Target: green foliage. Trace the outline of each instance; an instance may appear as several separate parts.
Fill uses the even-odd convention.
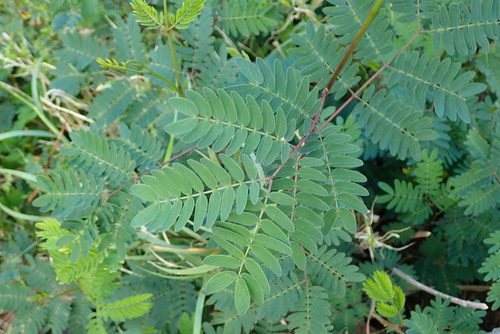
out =
[[[500,36],[500,7],[495,0],[343,1],[198,0],[106,2],[76,0],[43,2],[6,0],[0,4],[0,129],[13,130],[0,138],[0,310],[2,327],[12,333],[111,333],[118,332],[211,333],[352,333],[367,322],[377,329],[411,333],[476,333],[493,328],[485,311],[451,305],[448,299],[429,300],[424,292],[406,299],[412,284],[385,273],[398,266],[421,283],[453,296],[485,300],[494,311],[500,307],[499,237],[500,161],[499,63],[495,43]],[[491,285],[489,292],[461,293],[461,289]]]
[[[185,29],[189,27],[189,23],[193,21],[201,12],[205,4],[205,0],[185,0],[180,8],[176,11],[175,15],[171,13],[169,17],[170,24],[170,28]]]
[[[497,231],[491,235],[491,237],[485,240],[485,244],[491,245],[489,249],[490,256],[486,259],[482,266],[478,271],[482,273],[486,273],[485,281],[493,280],[494,282],[488,295],[487,301],[494,303],[492,307],[495,310],[500,307],[500,232]]]
[[[475,73],[471,71],[459,74],[461,64],[453,62],[448,58],[442,61],[437,57],[430,59],[428,55],[419,56],[418,51],[410,54],[406,53],[400,54],[390,68],[393,72],[389,81],[390,86],[395,82],[397,86],[401,86],[408,90],[409,96],[412,101],[420,101],[421,104],[416,105],[418,109],[424,108],[425,96],[430,93],[433,95],[434,107],[437,116],[441,118],[445,116],[454,121],[459,117],[464,122],[469,123],[471,118],[466,101],[468,97],[475,95],[483,91],[487,87],[483,84],[479,83],[468,83],[474,77]]]
[[[390,277],[385,272],[379,271],[375,271],[372,279],[367,279],[363,284],[363,289],[369,297],[377,302],[376,307],[377,312],[381,315],[389,318],[398,315],[404,308],[406,298],[402,289],[398,286],[393,286]]]
[[[240,36],[247,37],[253,34],[267,33],[276,25],[276,21],[271,17],[269,15],[273,8],[272,4],[262,4],[262,1],[241,0],[243,1],[235,1],[235,3],[230,5],[224,5],[220,14],[220,19],[219,24],[221,28],[232,36],[236,37]]]
[[[482,47],[487,53],[490,46],[488,40],[490,38],[495,40],[499,38],[500,34],[497,23],[500,16],[500,9],[494,0],[486,0],[484,1],[472,1],[469,9],[464,3],[460,3],[445,5],[441,5],[438,12],[433,18],[432,23],[435,30],[434,39],[437,48],[441,42],[449,54],[452,55],[456,52],[461,55],[472,54],[476,52],[478,46]]]
[[[334,37],[333,33],[325,30],[325,26],[316,26],[308,20],[305,37],[300,34],[292,35],[292,40],[298,46],[290,50],[290,54],[297,57],[297,59],[294,65],[301,69],[301,74],[312,81],[317,83],[317,88],[322,88],[326,87],[329,78],[324,75],[326,68],[332,75],[346,50],[346,49],[339,46],[340,41]],[[330,91],[335,93],[335,99],[340,99],[347,93],[348,89],[356,84],[361,78],[355,75],[358,69],[356,62],[348,67],[340,74],[339,78]]]
[[[438,137],[431,127],[431,118],[425,117],[419,112],[413,111],[410,106],[403,107],[403,103],[392,96],[386,94],[386,90],[381,90],[375,93],[375,87],[371,86],[363,94],[361,101],[355,108],[353,112],[358,116],[360,125],[364,130],[365,134],[370,137],[373,142],[379,145],[380,149],[385,149],[389,148],[390,153],[401,159],[405,159],[408,155],[417,161],[421,159],[421,142],[434,140]]]
[[[376,1],[371,0],[369,1],[358,0],[346,2],[342,0],[327,0],[332,5],[324,9],[325,14],[330,16],[328,22],[336,27],[332,32],[338,37],[341,44],[348,45],[353,41],[357,32],[361,27]],[[385,60],[387,55],[392,51],[392,46],[389,42],[392,36],[392,31],[388,29],[390,21],[386,14],[386,10],[384,7],[378,14],[373,23],[365,34],[365,38],[358,46],[355,58],[359,59],[364,63],[375,61]]]
[[[149,5],[145,0],[133,0],[130,4],[132,7],[132,12],[136,17],[138,23],[150,29],[156,29],[163,28],[165,24],[166,20],[163,12],[158,13],[158,12],[154,7]]]
[[[412,311],[410,320],[407,321],[408,325],[408,333],[442,333],[446,331],[450,331],[460,333],[474,333],[478,331],[479,324],[482,322],[480,318],[485,312],[463,307],[450,307],[450,300],[443,300],[439,297],[431,302],[431,306],[427,306],[422,311],[418,305],[416,311]]]

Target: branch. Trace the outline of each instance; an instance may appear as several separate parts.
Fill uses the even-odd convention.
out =
[[[488,306],[486,304],[482,303],[468,301],[451,296],[438,291],[431,288],[417,281],[408,275],[396,268],[392,268],[392,272],[408,282],[415,287],[419,289],[435,296],[439,296],[445,299],[449,299],[453,303],[461,306],[466,307],[484,310],[488,310]]]
[[[378,0],[375,4],[371,11],[369,12],[368,16],[358,32],[350,46],[347,51],[344,55],[333,75],[325,88],[326,92],[329,92],[341,71],[352,54],[353,54],[354,50],[372,23],[379,11],[384,1],[385,0]]]
[[[286,161],[279,165],[279,166],[267,181],[270,189],[272,182],[274,179],[284,166],[287,161],[290,160],[293,155],[298,152],[305,143],[311,134],[313,133],[317,126],[321,115],[329,92],[337,78],[358,44],[367,30],[373,22],[381,7],[384,1],[385,0],[377,0],[377,1],[369,13],[365,21],[356,35],[353,41],[340,62],[326,87],[321,91],[321,103],[318,111],[314,117],[313,117],[311,125],[306,135],[302,137],[297,145],[290,153]],[[322,126],[318,131],[318,133],[322,131]]]

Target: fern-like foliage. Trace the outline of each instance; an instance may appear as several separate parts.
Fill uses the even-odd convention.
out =
[[[486,75],[486,79],[488,83],[492,90],[498,94],[500,91],[500,58],[499,54],[498,47],[492,46],[489,53],[483,52],[479,53],[477,65],[481,72],[482,72]]]
[[[290,123],[291,120],[296,120],[294,125],[298,128],[302,123],[305,118],[312,117],[318,110],[320,103],[316,89],[309,91],[310,80],[306,77],[300,79],[299,74],[290,67],[285,73],[283,65],[279,60],[276,60],[273,68],[266,64],[263,60],[259,59],[253,64],[246,60],[241,58],[236,58],[236,64],[246,80],[246,83],[228,87],[228,90],[232,91],[241,92],[240,95],[244,96],[243,92],[250,93],[254,96],[257,102],[261,103],[266,100],[274,110],[282,109],[287,120],[286,123]]]
[[[273,8],[272,4],[262,5],[257,1],[245,0],[243,1],[236,1],[233,3],[224,5],[220,14],[220,20],[218,23],[224,31],[235,37],[242,36],[247,37],[253,34],[257,35],[261,33],[267,33],[276,25],[276,21],[268,14]]]
[[[499,38],[498,6],[495,0],[380,0],[278,1],[132,0],[130,14],[112,2],[93,6],[94,1],[73,1],[83,19],[74,24],[55,21],[61,43],[54,70],[48,71],[53,59],[36,47],[40,42],[19,47],[6,36],[0,47],[2,62],[16,52],[38,52],[17,60],[13,71],[6,62],[1,77],[16,78],[13,85],[0,85],[31,108],[10,104],[2,94],[0,103],[7,111],[0,118],[17,131],[31,125],[35,114],[47,125],[65,123],[69,138],[62,133],[57,145],[27,155],[26,169],[41,169],[43,158],[52,161],[37,181],[41,191],[33,205],[53,216],[37,224],[39,244],[29,237],[30,225],[7,224],[33,214],[31,205],[0,214],[0,221],[17,233],[2,233],[2,255],[10,260],[0,264],[0,309],[14,315],[10,325],[18,332],[171,332],[242,333],[311,333],[354,332],[370,313],[370,299],[377,301],[376,315],[387,318],[394,330],[411,333],[478,332],[483,312],[451,306],[438,299],[425,308],[403,309],[408,285],[399,280],[400,290],[382,271],[401,265],[419,281],[447,293],[458,295],[460,285],[476,284],[481,277],[493,284],[487,300],[499,307],[497,223],[500,188],[500,117],[497,110],[498,74],[494,42]],[[74,94],[90,107],[82,110],[91,129],[87,131],[76,114],[38,102],[37,97],[49,85]],[[2,190],[26,188],[26,183],[2,168]],[[432,233],[411,247],[412,256],[403,256],[396,247],[406,246],[428,232]],[[90,26],[101,10],[113,27]],[[1,205],[18,203],[23,196],[2,194]],[[344,65],[332,87],[320,93],[340,64]],[[365,261],[376,247],[385,248],[377,262]],[[370,24],[354,49],[349,49],[364,23]],[[10,142],[1,141],[0,152],[10,152]],[[72,17],[74,9],[69,7],[59,20]],[[43,41],[52,35],[41,29]],[[362,198],[374,204],[370,211]],[[10,155],[0,162],[12,164]],[[22,81],[32,77],[31,86]],[[39,53],[45,61],[36,63]],[[30,87],[28,95],[19,93]]]
[[[205,148],[211,145],[214,151],[218,152],[224,149],[227,155],[234,155],[241,147],[243,155],[256,151],[256,161],[268,165],[281,155],[281,160],[285,161],[291,151],[288,142],[292,138],[295,127],[295,119],[287,120],[284,111],[278,109],[275,115],[270,104],[264,101],[260,106],[252,96],[247,96],[246,101],[238,94],[234,93],[229,94],[219,89],[217,93],[205,87],[202,95],[194,91],[186,91],[186,98],[172,98],[169,102],[173,108],[186,116],[186,118],[170,124],[164,129],[172,135],[181,135],[182,141],[194,145],[199,148]]]
[[[213,31],[213,25],[214,19],[211,8],[207,6],[202,10],[200,15],[193,21],[189,28],[181,31],[183,37],[189,46],[182,46],[179,50],[182,54],[182,59],[184,59],[184,69],[190,69],[194,72],[196,70],[202,70],[202,65],[213,52],[213,44],[215,39],[212,35]],[[206,86],[210,87],[212,86],[208,85]]]
[[[422,160],[417,163],[413,171],[416,183],[406,181],[394,180],[394,188],[383,182],[379,182],[379,187],[387,193],[379,197],[380,203],[387,203],[387,208],[393,209],[397,212],[402,213],[405,221],[417,224],[422,222],[429,217],[435,208],[443,211],[449,209],[456,201],[455,191],[459,191],[452,188],[454,180],[446,183],[443,179],[443,169],[441,161],[437,159],[439,151],[435,150],[429,154],[426,148],[422,152]],[[461,180],[467,173],[459,176]],[[470,214],[469,210],[464,214]],[[463,213],[461,211],[457,217]]]
[[[362,25],[375,2],[376,1],[352,0],[348,1],[342,0],[329,0],[327,1],[334,6],[329,6],[324,9],[325,14],[330,16],[328,21],[334,26],[333,33],[339,37],[339,42],[345,45],[349,44],[353,41],[357,32]],[[380,61],[385,59],[388,53],[392,50],[392,46],[388,42],[392,36],[392,31],[388,29],[390,22],[385,9],[381,9],[371,26],[365,34],[363,39],[358,45],[355,57],[366,63],[376,60]]]
[[[442,43],[448,53],[452,55],[456,53],[463,55],[472,54],[476,52],[478,45],[488,52],[490,45],[488,38],[495,40],[500,39],[500,32],[499,28],[500,18],[500,9],[495,0],[486,0],[482,1],[472,1],[470,8],[463,3],[445,5],[441,5],[438,12],[432,19],[432,26],[434,33],[434,40],[437,49]]]
[[[121,148],[119,148],[113,143],[109,143],[99,135],[84,131],[71,133],[72,140],[74,147],[69,147],[64,149],[63,153],[68,156],[73,157],[71,164],[81,169],[91,173],[98,179],[102,179],[114,185],[118,185],[128,181],[133,172],[134,162],[130,157],[130,153]]]
[[[407,212],[414,211],[418,208],[423,205],[422,189],[413,185],[412,183],[403,181],[395,180],[393,188],[386,184],[382,182],[378,184],[380,188],[387,192],[387,195],[380,196],[379,201],[382,203],[388,203],[387,206],[390,210],[394,208],[397,212]]]
[[[28,287],[24,286],[9,284],[4,285],[0,286],[0,296],[2,297],[0,300],[0,308],[8,312],[13,311],[17,309],[27,309],[31,306],[30,299],[36,295],[34,290]]]
[[[183,0],[181,7],[177,10],[175,14],[170,14],[169,18],[170,24],[170,28],[185,29],[189,28],[189,23],[195,20],[202,10],[205,4],[205,0]]]
[[[424,0],[418,1],[396,0],[391,0],[391,10],[397,13],[401,13],[399,20],[406,23],[413,22],[418,19],[420,20],[432,18],[436,13],[439,8],[439,0]]]
[[[65,47],[57,52],[58,57],[66,62],[70,63],[75,66],[78,70],[82,70],[91,64],[97,57],[106,58],[109,53],[105,45],[100,44],[96,39],[91,36],[84,36],[79,33],[69,33],[60,37]]]
[[[426,55],[421,56],[416,53],[403,53],[397,57],[394,63],[390,68],[393,72],[389,81],[389,85],[396,85],[405,87],[413,101],[419,101],[418,108],[423,110],[426,94],[430,93],[433,95],[434,109],[438,117],[446,117],[454,121],[458,118],[467,123],[471,120],[470,112],[466,102],[467,98],[483,91],[487,87],[483,84],[479,83],[470,83],[475,74],[474,72],[466,72],[459,75],[460,63],[454,63],[448,58],[442,61],[437,57],[432,59]]]
[[[87,214],[97,207],[104,189],[103,184],[99,182],[92,176],[76,171],[72,169],[67,170],[51,171],[45,176],[38,176],[37,180],[42,190],[45,194],[37,198],[32,204],[39,207],[42,212],[52,210],[55,216],[66,217],[70,217],[73,215]]]
[[[130,153],[131,159],[133,159],[139,171],[143,171],[155,169],[157,166],[157,162],[162,158],[164,153],[161,142],[147,131],[143,130],[138,126],[134,124],[129,128],[123,123],[120,126],[120,131],[121,137],[117,142],[121,144],[121,148]]]
[[[97,129],[102,129],[111,124],[122,116],[133,101],[135,94],[135,89],[127,80],[120,80],[113,83],[110,88],[103,91],[95,100],[95,104],[90,107],[90,112],[89,116],[95,119],[96,123],[92,125]]]
[[[223,43],[218,52],[212,52],[204,59],[199,68],[200,73],[196,78],[196,84],[200,87],[212,87],[212,89],[223,88],[234,82],[236,78],[238,70],[235,64],[234,58],[228,58],[227,48]]]
[[[294,65],[300,68],[301,75],[309,76],[310,81],[316,82],[319,89],[326,87],[329,77],[324,75],[326,69],[333,75],[344,54],[346,49],[340,46],[339,40],[330,32],[325,30],[325,26],[315,26],[310,20],[307,24],[305,36],[297,34],[292,36],[292,40],[298,46],[290,50],[290,55],[298,57]],[[334,95],[337,100],[343,97],[351,87],[355,85],[361,78],[356,75],[358,69],[356,64],[352,64],[343,70],[330,90]]]
[[[158,13],[158,12],[154,7],[149,5],[145,0],[133,0],[130,4],[132,7],[132,12],[136,17],[138,23],[144,26],[148,29],[159,29],[164,27],[166,22],[166,18],[164,16],[163,12]]]
[[[96,86],[102,82],[104,82],[104,72],[98,69],[94,69],[83,72],[70,63],[60,63],[52,73],[57,77],[50,82],[50,87],[60,89],[72,95],[77,95],[82,87],[92,84]]]
[[[479,271],[486,274],[485,281],[494,281],[488,294],[487,301],[494,303],[492,307],[494,311],[500,307],[500,232],[497,231],[484,241],[488,245],[490,245],[489,252],[491,254],[485,261]]]
[[[468,138],[466,144],[470,150],[470,154],[478,160],[473,162],[471,168],[463,173],[452,178],[450,182],[452,190],[449,196],[459,198],[459,206],[466,207],[465,213],[477,215],[495,207],[499,201],[500,187],[500,181],[498,177],[499,170],[497,161],[499,154],[500,140],[497,138],[500,133],[500,126],[496,124],[495,136],[490,144],[476,133],[469,132]]]
[[[418,162],[416,167],[413,172],[416,178],[417,183],[419,184],[425,194],[434,195],[439,193],[441,184],[443,180],[443,169],[441,161],[437,159],[438,150],[434,150],[430,155],[426,149],[422,153],[422,160]]]
[[[485,311],[477,310],[472,308],[456,307],[450,306],[450,301],[439,298],[431,301],[431,306],[426,307],[422,310],[417,305],[417,310],[411,312],[411,318],[406,322],[409,328],[408,333],[416,334],[433,333],[441,333],[445,331],[454,331],[464,333],[470,333],[477,332],[482,321],[480,318],[485,314]]]
[[[358,268],[355,266],[350,264],[352,260],[343,253],[338,252],[334,249],[327,250],[329,249],[323,245],[319,250],[317,254],[310,254],[308,257],[308,271],[316,284],[326,287],[331,291],[336,291],[336,295],[340,297],[344,296],[346,292],[346,286],[347,282],[361,282],[366,278],[362,274],[357,272]]]
[[[118,58],[123,61],[133,60],[141,62],[145,62],[146,59],[145,54],[145,47],[142,41],[142,36],[138,25],[132,14],[129,14],[125,23],[120,17],[117,26],[118,26],[113,32],[115,51]]]
[[[389,149],[390,153],[403,159],[409,155],[416,160],[421,160],[421,142],[430,141],[437,138],[437,134],[432,130],[431,125],[432,120],[428,117],[423,117],[422,113],[414,110],[409,106],[404,107],[401,101],[388,94],[384,89],[375,93],[375,88],[371,85],[365,92],[353,112],[358,116],[360,126],[364,129],[366,135],[369,136],[374,143],[378,143],[381,149]]]
[[[331,329],[329,317],[330,317],[330,306],[327,300],[328,294],[324,292],[324,288],[321,286],[311,286],[306,289],[304,297],[301,300],[292,310],[292,314],[287,317],[289,323],[288,327],[295,332],[299,333],[303,332],[328,333]]]
[[[175,81],[175,70],[173,60],[171,56],[170,50],[168,44],[160,44],[154,49],[150,50],[149,56],[150,58],[150,62],[148,65],[154,72],[162,76],[171,81]],[[151,80],[157,87],[168,87],[165,81],[156,77],[152,77]],[[181,61],[180,55],[178,55],[178,61]],[[184,72],[183,75],[188,74]]]
[[[100,219],[96,222],[103,227],[106,232],[101,234],[103,238],[100,243],[102,245],[110,245],[114,244],[116,248],[118,258],[121,262],[125,258],[126,250],[132,241],[136,234],[135,230],[130,225],[130,223],[140,210],[144,208],[140,200],[129,193],[124,191],[120,191],[110,198],[105,205],[96,210],[96,216]]]
[[[123,321],[127,319],[131,319],[142,316],[145,313],[151,308],[152,304],[146,301],[152,297],[152,294],[142,294],[140,295],[132,296],[112,303],[100,305],[98,312],[99,316],[105,320],[109,318],[114,321]]]
[[[191,169],[177,163],[160,171],[153,171],[151,175],[143,178],[141,184],[134,185],[131,189],[134,194],[141,199],[152,203],[139,213],[130,224],[135,227],[147,225],[150,231],[160,230],[164,231],[175,225],[175,230],[181,230],[194,212],[193,228],[197,231],[202,225],[211,228],[217,219],[224,221],[228,218],[234,207],[237,212],[242,213],[248,199],[255,203],[258,197],[259,189],[257,170],[253,161],[246,154],[242,159],[247,170],[247,178],[238,163],[227,156],[221,157],[227,170],[210,160],[204,159],[199,162],[192,160],[187,161]],[[205,187],[211,190],[205,191]]]

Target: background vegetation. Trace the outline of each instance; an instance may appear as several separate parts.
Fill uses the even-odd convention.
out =
[[[0,331],[11,333],[358,333],[477,333],[491,331],[500,321],[496,311],[500,306],[500,115],[498,97],[500,90],[500,56],[496,42],[500,36],[500,3],[495,0],[186,0],[182,1],[4,0],[0,4]]]

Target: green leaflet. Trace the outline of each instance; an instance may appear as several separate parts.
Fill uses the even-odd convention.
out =
[[[419,109],[423,107],[425,96],[428,92],[432,93],[434,97],[434,107],[438,117],[446,117],[454,121],[458,118],[467,123],[470,123],[471,118],[469,109],[466,103],[466,98],[477,94],[483,91],[487,87],[483,84],[470,82],[474,76],[474,72],[466,72],[459,75],[460,63],[454,63],[448,58],[442,61],[438,57],[432,58],[425,54],[421,56],[415,52],[413,53],[403,53],[399,55],[391,69],[393,72],[389,81],[391,86],[396,85],[406,88],[414,101],[421,101],[418,105]]]
[[[234,180],[229,171],[208,159],[203,159],[199,162],[194,160],[189,160],[188,164],[191,168],[178,164],[159,170],[155,170],[149,175],[142,177],[142,183],[131,186],[132,193],[140,199],[151,203],[132,220],[131,225],[135,227],[147,225],[149,230],[153,231],[157,230],[164,231],[175,226],[176,231],[181,230],[190,219],[194,211],[193,227],[197,231],[202,225],[211,228],[218,219],[225,221],[229,216],[232,210],[236,208],[241,211],[245,207],[247,195],[246,186],[259,190],[259,182],[254,179],[245,180],[241,178],[244,174],[238,162],[226,156],[222,159],[239,181]],[[255,165],[251,159],[246,158],[246,166]],[[256,173],[251,173],[253,177],[257,177]]]
[[[417,161],[421,159],[421,142],[436,139],[437,135],[431,128],[431,119],[427,117],[422,117],[421,113],[413,110],[408,106],[404,107],[401,102],[393,96],[387,95],[384,89],[375,93],[375,86],[370,86],[364,93],[361,102],[356,105],[354,112],[358,117],[360,126],[364,129],[366,135],[370,137],[374,143],[378,143],[381,149],[389,149],[390,153],[398,158],[403,159],[408,155]]]
[[[482,279],[491,287],[485,301],[499,308],[498,205],[500,197],[500,117],[498,111],[498,49],[500,6],[495,0],[363,0],[295,1],[239,0],[131,1],[131,9],[111,2],[53,0],[53,12],[35,13],[49,4],[42,2],[31,12],[9,17],[11,3],[0,4],[0,22],[7,22],[0,52],[3,58],[0,128],[29,133],[40,123],[36,118],[46,112],[62,134],[51,142],[25,137],[2,141],[0,163],[6,166],[0,196],[1,218],[9,233],[2,233],[0,308],[9,314],[6,331],[34,333],[67,331],[101,333],[108,331],[203,333],[310,333],[355,332],[370,312],[370,298],[377,300],[375,312],[408,333],[480,333],[485,312],[451,305],[445,300],[422,300],[419,307],[405,308],[405,292],[380,271],[398,265],[436,289],[457,295],[459,286]],[[342,59],[375,3],[382,7],[348,59]],[[53,218],[44,219],[22,202],[36,184],[41,190],[33,205]],[[321,92],[338,65],[347,60],[330,90]],[[411,257],[403,248],[428,232],[432,235],[410,247]],[[34,240],[30,220],[41,220]],[[26,181],[37,170],[41,172],[35,183]],[[95,63],[95,57],[114,57]]]
[[[481,2],[475,2],[469,7],[462,3],[445,5],[441,5],[439,9],[432,19],[432,27],[435,31],[434,38],[434,44],[437,49],[441,44],[451,56],[456,53],[462,55],[472,54],[476,52],[478,46],[482,47],[487,53],[490,47],[489,38],[496,39],[500,36],[497,28],[491,28],[498,24],[498,20],[500,17],[500,10],[494,0],[486,0]]]
[[[294,134],[287,129],[293,129],[294,121],[289,121],[285,128],[271,126],[273,122],[277,124],[283,117],[283,110],[277,110],[274,116],[269,104],[265,101],[259,106],[254,98],[248,96],[245,100],[239,95],[234,92],[230,95],[220,88],[217,93],[205,87],[202,95],[194,91],[186,91],[186,98],[173,98],[169,100],[170,106],[187,117],[167,125],[164,129],[169,133],[180,136],[184,142],[195,145],[201,149],[212,145],[216,152],[226,148],[225,154],[229,156],[233,155],[241,148],[245,154],[256,153],[256,161],[268,165],[273,162],[281,155],[282,146],[288,148],[288,142]],[[264,114],[268,122],[264,123]]]
[[[259,34],[262,32],[268,32],[276,25],[276,21],[267,14],[273,9],[272,5],[261,6],[260,4],[253,1],[243,0],[235,3],[231,6],[224,6],[220,15],[221,16],[219,24],[223,29],[235,37],[241,36],[246,37],[252,34]]]

